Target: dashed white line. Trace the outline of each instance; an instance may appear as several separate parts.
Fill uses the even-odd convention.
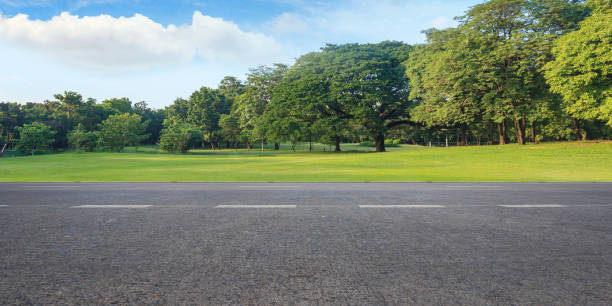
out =
[[[359,205],[360,208],[444,208],[447,206],[439,205]]]
[[[81,205],[77,206],[73,206],[72,208],[147,208],[153,206],[151,205]]]
[[[0,207],[8,207],[8,205],[0,205]]]
[[[218,205],[214,208],[295,208],[298,206],[296,205]]]
[[[552,204],[521,204],[517,205],[497,205],[501,207],[514,208],[558,208],[567,207],[566,205]]]
[[[255,188],[260,188],[279,189],[283,189],[288,188],[292,189],[299,188],[299,186],[295,186],[279,185],[242,185],[238,187],[242,189]]]
[[[450,188],[500,188],[503,186],[497,185],[448,185],[445,187]]]
[[[75,186],[57,185],[31,185],[29,186],[23,186],[26,188],[80,188],[80,186]]]

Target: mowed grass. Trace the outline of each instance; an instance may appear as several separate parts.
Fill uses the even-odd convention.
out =
[[[571,142],[534,145],[477,146],[440,148],[432,148],[404,145],[385,153],[367,152],[353,145],[344,145],[343,149],[362,150],[341,153],[323,152],[292,151],[285,145],[282,151],[232,150],[209,151],[201,150],[182,155],[160,153],[154,148],[132,148],[124,153],[67,153],[0,158],[0,182],[105,182],[109,181],[150,182],[360,182],[455,181],[612,181],[612,142]],[[322,150],[323,146],[317,146],[316,150]],[[297,149],[307,149],[306,145]]]

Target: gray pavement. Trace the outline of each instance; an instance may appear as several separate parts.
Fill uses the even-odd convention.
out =
[[[608,305],[612,303],[612,183],[213,183],[1,183],[0,191],[0,304],[94,304],[98,303],[165,304],[550,304]]]

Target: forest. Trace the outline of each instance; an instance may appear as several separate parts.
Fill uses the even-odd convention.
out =
[[[143,144],[159,145],[160,150],[182,154],[193,148],[234,148],[263,149],[265,144],[273,144],[277,150],[280,143],[323,143],[340,152],[342,142],[369,144],[379,152],[399,143],[433,146],[501,145],[515,143],[601,139],[612,139],[612,0],[491,0],[475,6],[456,19],[459,24],[455,28],[425,30],[426,43],[414,45],[394,41],[366,44],[328,44],[317,51],[302,55],[292,65],[278,64],[250,69],[244,80],[231,76],[225,77],[216,88],[203,87],[184,98],[178,98],[163,109],[153,109],[144,101],[135,103],[126,98],[110,98],[99,102],[72,91],[64,91],[41,103],[0,102],[0,147],[3,152],[10,150],[28,154],[67,150],[120,152],[127,146]]]

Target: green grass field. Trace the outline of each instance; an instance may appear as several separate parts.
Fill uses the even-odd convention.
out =
[[[114,181],[147,182],[365,182],[391,181],[396,182],[413,181],[612,181],[612,142],[571,142],[534,145],[478,146],[442,148],[431,148],[403,145],[384,153],[365,152],[372,149],[349,144],[343,145],[343,150],[351,150],[343,153],[322,152],[323,146],[317,144],[315,152],[307,152],[307,146],[302,145],[297,152],[291,151],[288,146],[283,146],[281,151],[233,150],[198,150],[182,155],[159,153],[155,147],[128,148],[125,153],[66,153],[0,158],[0,181],[29,182],[91,182]]]

